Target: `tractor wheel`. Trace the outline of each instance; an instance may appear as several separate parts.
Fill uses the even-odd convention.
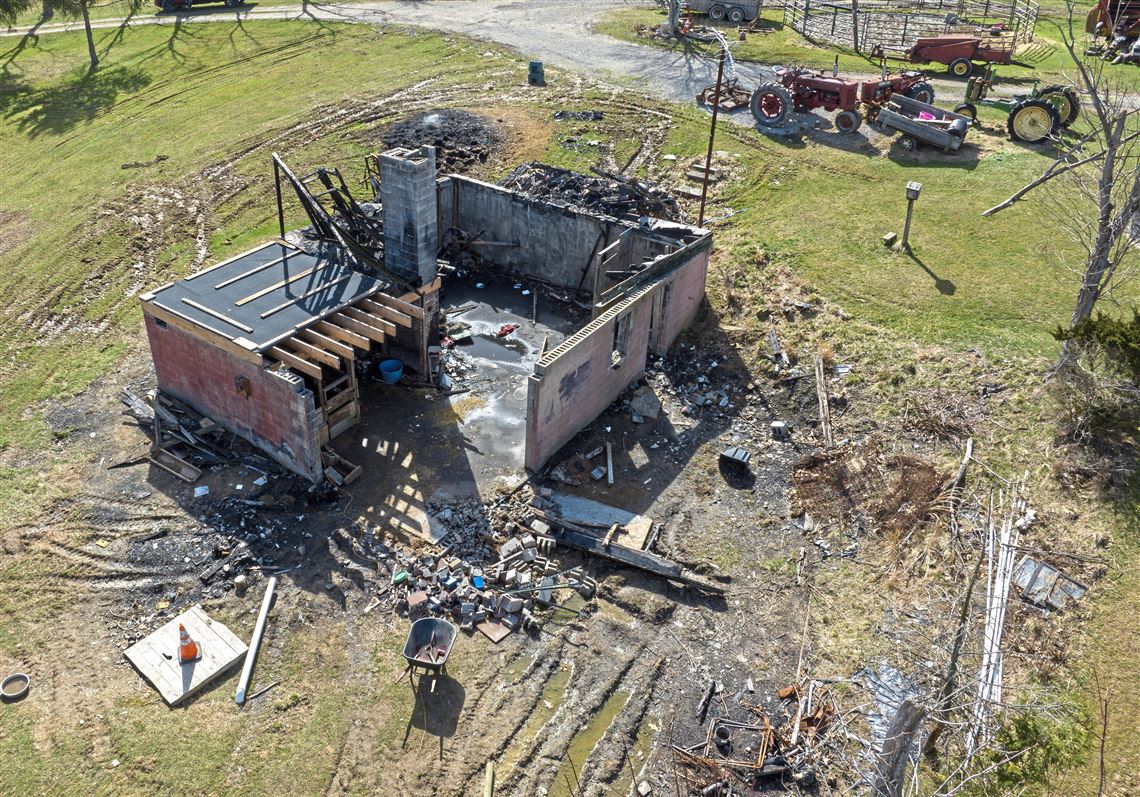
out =
[[[948,69],[949,74],[955,77],[962,78],[968,78],[971,74],[973,70],[973,64],[968,58],[959,58],[954,60],[949,64]]]
[[[971,120],[971,122],[976,122],[977,116],[977,110],[976,106],[970,103],[962,103],[955,106],[954,112]]]
[[[771,82],[761,84],[754,92],[750,101],[750,110],[759,125],[766,127],[778,127],[788,120],[793,109],[793,100],[789,90],[779,83]]]
[[[742,8],[735,6],[730,6],[727,11],[727,20],[734,25],[738,25],[744,20],[745,14],[744,10]]]
[[[719,21],[724,18],[726,11],[724,6],[720,4],[715,4],[709,8],[708,15],[712,20]]]
[[[1040,99],[1030,99],[1017,104],[1011,109],[1007,124],[1007,130],[1012,140],[1037,143],[1047,138],[1060,124],[1056,109],[1047,101]]]
[[[933,104],[935,94],[933,88],[929,82],[921,82],[913,85],[905,91],[905,96],[920,102],[927,104]]]
[[[1057,112],[1060,127],[1068,127],[1078,118],[1080,111],[1080,103],[1079,96],[1075,89],[1060,85],[1050,85],[1040,90],[1037,95],[1037,99],[1044,100],[1053,106]]]
[[[916,151],[918,147],[918,142],[912,137],[908,135],[904,135],[899,140],[900,147],[907,152],[911,152],[912,153]]]
[[[856,111],[844,110],[837,114],[834,121],[836,127],[839,132],[844,134],[853,133],[858,130],[862,123],[862,118]]]

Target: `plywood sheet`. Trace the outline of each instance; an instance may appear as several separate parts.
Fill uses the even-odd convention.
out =
[[[209,617],[200,607],[196,605],[126,650],[125,655],[142,675],[157,689],[169,706],[175,705],[199,691],[243,659],[248,647],[225,626]],[[182,665],[178,659],[180,623],[184,625],[192,639],[197,643],[202,654],[201,660]]]

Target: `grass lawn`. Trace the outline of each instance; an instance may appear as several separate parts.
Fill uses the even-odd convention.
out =
[[[795,64],[830,70],[838,53],[840,72],[859,73],[877,72],[879,62],[859,54],[848,48],[833,47],[824,42],[817,44],[809,41],[784,24],[782,9],[763,11],[762,18],[764,33],[750,34],[745,42],[730,41],[733,56],[739,60],[771,64]],[[1033,69],[1010,65],[997,67],[997,82],[1016,83],[1028,87],[1037,79],[1045,83],[1071,83],[1073,71],[1061,46],[1060,26],[1065,24],[1064,9],[1054,7],[1043,10],[1036,27],[1036,37],[1040,42],[1052,44],[1057,48]],[[637,31],[644,26],[657,27],[666,17],[658,7],[614,9],[601,17],[594,27],[597,31],[623,40],[669,48],[683,46],[670,40],[641,36]],[[1109,67],[1109,74],[1129,86],[1140,88],[1140,69],[1132,65]],[[937,77],[946,77],[945,68],[937,64],[913,66]],[[1083,17],[1074,22],[1079,41],[1083,42]],[[907,68],[904,62],[888,61],[888,68]],[[715,55],[715,46],[696,43],[696,47],[709,49],[710,56]]]
[[[67,489],[51,468],[63,467],[42,414],[44,401],[71,396],[142,348],[137,294],[274,235],[275,222],[268,153],[279,150],[301,171],[322,163],[341,166],[352,180],[359,176],[361,155],[376,149],[378,127],[405,106],[392,95],[416,85],[410,95],[439,94],[441,104],[469,106],[488,97],[532,123],[536,139],[513,155],[584,169],[596,162],[596,150],[570,149],[560,142],[570,134],[611,144],[617,161],[632,157],[653,101],[587,89],[572,104],[610,101],[602,122],[550,122],[550,111],[568,101],[556,69],[548,72],[554,91],[524,93],[526,61],[484,43],[430,34],[385,34],[369,26],[261,22],[96,31],[104,65],[89,77],[82,33],[2,42],[0,82],[0,445],[0,534]],[[726,284],[763,297],[774,265],[788,270],[851,317],[840,329],[841,356],[863,355],[867,370],[899,371],[898,361],[871,362],[872,355],[924,348],[960,353],[972,348],[1031,373],[1056,351],[1047,330],[1067,318],[1074,291],[1057,259],[1072,252],[1034,200],[985,221],[978,214],[1043,169],[1046,155],[1004,142],[1004,135],[978,135],[985,152],[894,158],[867,147],[839,148],[827,133],[801,144],[774,141],[725,122],[716,143],[733,176],[715,193],[710,215],[740,211],[716,226],[718,247],[708,288],[714,305],[722,302]],[[0,714],[6,766],[0,769],[0,794],[155,791],[172,786],[171,772],[204,793],[263,793],[288,776],[301,792],[320,791],[330,753],[345,732],[337,685],[344,672],[345,630],[337,628],[292,640],[281,661],[330,663],[311,682],[312,699],[295,705],[282,693],[280,710],[250,729],[221,692],[208,694],[189,712],[166,712],[152,697],[122,699],[105,720],[103,748],[93,751],[66,727],[38,728],[26,705]],[[33,620],[14,629],[9,601],[30,594],[38,561],[28,555],[0,568],[0,650],[50,643]],[[658,176],[704,154],[708,120],[703,111],[677,106],[663,150],[679,160],[650,164],[645,173]],[[907,180],[924,183],[912,231],[915,258],[887,251],[879,238],[901,227]],[[1040,451],[1042,425],[1026,436],[1023,418],[1006,433],[1021,447],[1015,462]],[[256,752],[244,769],[227,772],[228,751],[240,748]],[[733,322],[757,331],[768,324],[747,306]],[[98,757],[108,749],[124,751],[123,767],[114,771]],[[1135,606],[1136,591],[1129,586],[1116,606]]]

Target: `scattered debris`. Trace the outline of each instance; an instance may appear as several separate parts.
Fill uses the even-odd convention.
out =
[[[1087,586],[1081,584],[1045,562],[1024,555],[1015,568],[1012,581],[1021,589],[1024,598],[1037,606],[1059,609],[1065,609],[1070,601],[1080,599],[1087,590]]]
[[[676,201],[668,192],[645,181],[618,175],[595,168],[596,178],[537,162],[528,162],[517,167],[500,183],[505,187],[531,196],[540,197],[551,204],[619,218],[648,216],[676,221],[680,218],[680,210]]]

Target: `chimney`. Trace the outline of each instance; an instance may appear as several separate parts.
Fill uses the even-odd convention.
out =
[[[384,229],[384,259],[386,268],[416,285],[428,284],[435,279],[437,272],[438,239],[437,222],[436,161],[435,147],[424,145],[417,149],[395,148],[380,154],[382,216]]]

